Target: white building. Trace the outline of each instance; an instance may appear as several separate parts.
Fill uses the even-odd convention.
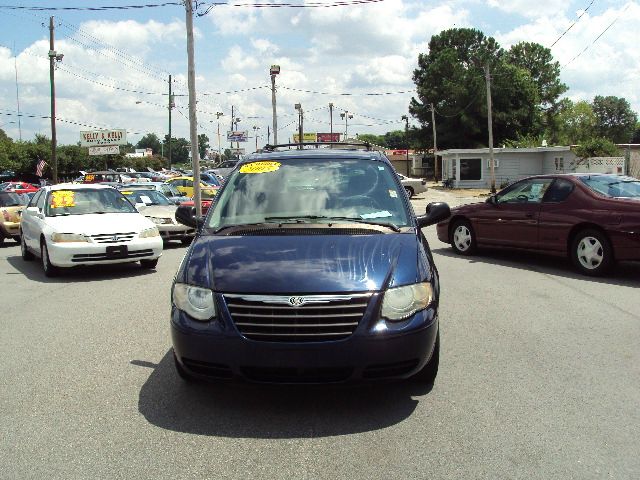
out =
[[[555,147],[517,148],[494,148],[494,168],[496,189],[524,177],[543,174],[583,172],[623,174],[625,165],[624,157],[593,158],[582,161],[576,157],[569,146],[559,146]],[[491,184],[490,155],[488,147],[477,149],[451,149],[438,152],[442,159],[442,180],[452,179],[454,188],[490,188]]]

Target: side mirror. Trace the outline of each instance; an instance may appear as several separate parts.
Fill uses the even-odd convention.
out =
[[[492,195],[488,197],[485,202],[489,204],[496,205],[497,203],[496,195]]]
[[[204,220],[196,218],[196,211],[195,206],[188,206],[182,205],[177,208],[175,213],[175,217],[178,222],[182,224],[198,230],[203,226]]]
[[[419,228],[423,228],[440,222],[447,219],[451,216],[450,208],[448,204],[443,202],[432,202],[427,205],[425,215],[423,216],[419,216],[416,218]]]

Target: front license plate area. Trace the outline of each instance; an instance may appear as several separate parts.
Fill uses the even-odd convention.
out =
[[[106,247],[106,254],[107,258],[112,259],[123,258],[127,257],[128,249],[126,245],[119,245],[115,246],[110,246]]]

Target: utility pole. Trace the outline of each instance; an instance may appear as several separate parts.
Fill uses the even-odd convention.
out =
[[[299,114],[299,147],[297,148],[302,149],[303,147],[303,111],[302,107],[300,103],[296,103],[298,104],[295,104],[295,109],[298,110]]]
[[[258,149],[258,137],[257,130],[258,130],[261,128],[255,125],[253,126],[255,141],[255,150],[257,153]]]
[[[193,9],[192,0],[185,1],[186,13],[187,41],[188,67],[189,114],[191,148],[192,158],[193,179],[194,193],[194,200],[196,212],[196,218],[200,219],[202,215],[200,180],[200,172],[197,128],[196,105],[195,76],[194,55],[193,18]]]
[[[438,181],[439,171],[439,167],[437,157],[437,141],[436,130],[435,115],[434,106],[431,102],[430,106],[432,122],[433,138],[433,143],[434,165],[434,172],[435,180]]]
[[[15,53],[15,41],[13,47],[14,59],[15,78],[16,92],[16,98],[18,115],[19,141],[22,141],[21,120],[20,108],[19,93],[18,75],[17,62],[17,57]]]
[[[489,148],[490,164],[491,186],[491,193],[496,193],[495,180],[494,155],[493,146],[492,117],[492,104],[490,83],[491,83],[489,67],[487,64],[485,67],[487,106],[488,120]]]
[[[406,115],[402,115],[401,119],[406,121],[405,122],[405,130],[406,148],[407,146],[406,155],[406,173],[407,177],[410,177],[410,172],[409,151],[409,147],[408,126],[408,116]]]
[[[50,64],[51,116],[51,157],[52,177],[52,181],[54,184],[58,183],[58,178],[56,148],[57,143],[56,130],[56,112],[55,89],[55,63],[57,56],[54,45],[54,17],[51,15],[49,24],[50,36],[50,49],[48,53]],[[60,55],[60,61],[62,56]]]
[[[272,88],[271,86],[272,94],[272,117],[274,140],[274,145],[278,143],[277,138],[277,122],[276,99],[276,92],[275,81],[276,75],[280,73],[280,65],[272,65],[270,68],[270,73]]]
[[[172,93],[172,77],[173,76],[169,75],[169,102],[168,106],[169,114],[169,120],[168,129],[169,133],[168,154],[168,169],[171,170],[172,166],[172,137],[171,139],[172,133],[172,109],[174,105],[174,101]]]
[[[334,107],[333,103],[329,103],[330,117],[330,141],[333,142],[333,107]],[[333,147],[333,145],[330,146]]]

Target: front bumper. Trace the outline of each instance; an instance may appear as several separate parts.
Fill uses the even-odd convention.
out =
[[[280,342],[251,340],[244,337],[238,331],[225,308],[218,308],[219,315],[217,320],[210,322],[197,322],[173,306],[171,316],[171,329],[174,352],[177,360],[185,371],[192,376],[204,379],[238,379],[263,383],[339,383],[407,378],[419,371],[429,360],[433,351],[438,330],[437,310],[433,307],[418,313],[396,330],[376,333],[373,328],[379,319],[369,313],[379,309],[375,306],[368,309],[354,333],[344,340],[319,342]],[[217,294],[217,304],[221,305],[220,298]]]
[[[437,236],[439,240],[445,243],[450,243],[449,238],[449,222],[444,222],[436,225],[436,230]]]
[[[191,229],[179,224],[175,225],[169,224],[157,224],[158,229],[163,240],[181,240],[185,238],[195,236],[195,229]]]
[[[161,236],[149,238],[138,239],[128,242],[110,244],[74,242],[64,243],[54,243],[47,240],[47,247],[51,264],[57,267],[70,267],[82,265],[114,264],[119,263],[127,263],[147,259],[155,259],[161,256],[163,248],[163,242]],[[117,258],[110,257],[107,253],[107,247],[117,247],[120,246],[127,246],[127,255]]]
[[[18,238],[20,234],[19,230],[20,222],[3,221],[5,222],[0,223],[0,236],[8,238],[12,237],[14,238]]]

